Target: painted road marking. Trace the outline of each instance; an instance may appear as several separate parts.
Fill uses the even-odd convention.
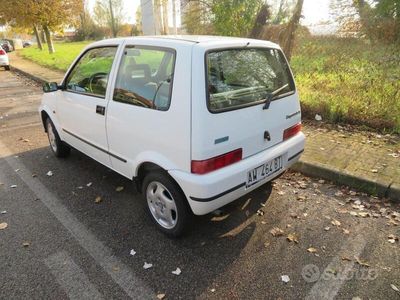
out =
[[[9,166],[14,170],[19,169],[16,173],[29,188],[71,234],[76,240],[106,272],[125,292],[131,299],[150,299],[154,293],[151,289],[146,286],[138,277],[131,273],[131,270],[112,254],[112,251],[101,242],[63,205],[61,201],[38,180],[32,177],[30,172],[19,160],[15,159],[12,152],[0,141],[0,155]]]
[[[321,274],[328,274],[334,270],[338,270],[342,269],[340,276],[325,278],[321,275],[319,279],[314,285],[305,299],[310,300],[334,299],[337,294],[342,286],[347,280],[345,275],[350,273],[354,266],[354,262],[346,262],[344,269],[343,266],[343,262],[341,257],[345,254],[357,257],[361,254],[366,245],[366,241],[363,236],[359,235],[354,238],[350,238],[345,244],[339,252],[339,255],[334,258]]]
[[[91,283],[86,275],[65,251],[63,251],[52,255],[45,260],[45,263],[52,273],[56,279],[59,284],[66,293],[69,299],[74,300],[104,299],[100,293],[92,283]]]

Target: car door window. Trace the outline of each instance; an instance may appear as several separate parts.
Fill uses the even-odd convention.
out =
[[[166,49],[152,48],[144,48],[129,46],[124,51],[119,69],[115,86],[113,99],[116,101],[158,110],[168,110],[170,103],[172,89],[172,85],[175,60],[175,51]]]
[[[105,47],[101,48],[96,48],[88,50],[75,65],[67,78],[65,88],[69,91],[92,95],[101,97],[105,97],[106,90],[109,76],[117,48],[118,47]]]

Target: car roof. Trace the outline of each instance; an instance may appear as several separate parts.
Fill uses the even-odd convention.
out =
[[[175,44],[199,44],[202,46],[207,47],[207,45],[214,45],[235,44],[256,45],[260,46],[261,45],[274,48],[279,47],[278,45],[269,41],[259,40],[247,38],[232,37],[220,36],[198,35],[158,35],[156,36],[144,36],[128,37],[109,39],[104,40],[96,42],[92,45],[100,46],[101,45],[109,45],[115,43],[120,43],[124,41],[133,42],[137,41],[138,42],[153,42],[158,41],[164,44],[174,45]]]

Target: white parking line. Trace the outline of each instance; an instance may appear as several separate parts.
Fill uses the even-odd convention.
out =
[[[38,180],[32,177],[30,172],[19,160],[14,158],[13,153],[0,141],[0,155],[13,170],[19,169],[20,170],[16,173],[29,188],[51,212],[58,220],[71,234],[83,249],[84,248],[91,256],[105,271],[125,292],[131,299],[148,299],[153,298],[154,292],[150,289],[137,277],[131,273],[131,270],[112,254],[112,251],[101,242],[68,210],[56,196],[52,193]]]
[[[52,255],[45,260],[45,263],[60,285],[66,293],[69,299],[73,300],[77,300],[104,299],[100,293],[96,288],[89,280],[82,270],[79,268],[68,254],[67,252],[63,251]]]
[[[346,262],[344,268],[343,267],[342,255],[347,255],[351,257],[359,257],[365,247],[366,242],[362,235],[358,235],[354,238],[350,238],[344,245],[337,255],[325,269],[321,274],[320,278],[314,285],[305,299],[310,300],[317,300],[334,299],[337,294],[342,286],[347,280],[346,275],[350,273],[354,266],[354,262]],[[332,274],[332,270],[341,270],[339,276],[329,276],[326,279],[323,274]]]

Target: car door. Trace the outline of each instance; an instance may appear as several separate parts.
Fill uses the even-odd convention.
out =
[[[115,75],[116,79],[112,97],[108,105],[107,122],[107,129],[110,152],[124,159],[124,161],[113,156],[111,158],[113,169],[130,178],[138,165],[144,161],[155,163],[166,169],[190,163],[190,89],[184,87],[190,86],[190,53],[189,49],[179,52],[181,48],[170,48],[152,45],[142,45],[136,44],[132,45],[128,43],[122,52],[118,70]],[[180,88],[173,88],[173,84],[177,78]],[[177,51],[181,55],[176,55]]]
[[[88,49],[75,64],[65,79],[59,100],[57,103],[57,114],[61,127],[62,137],[67,143],[98,161],[107,166],[111,166],[108,150],[105,122],[106,109],[108,100],[106,96],[107,94],[108,80],[117,50],[117,46],[105,46]]]

